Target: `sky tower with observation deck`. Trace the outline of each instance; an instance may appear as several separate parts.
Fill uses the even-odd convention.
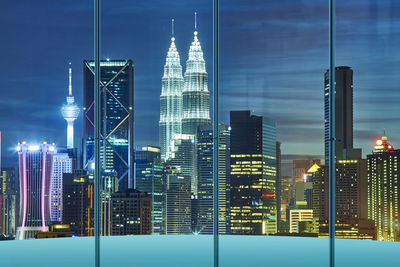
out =
[[[72,72],[71,63],[69,63],[69,93],[67,97],[67,103],[62,106],[61,111],[63,117],[67,122],[67,148],[73,148],[74,146],[74,127],[73,125],[78,116],[80,111],[79,107],[75,104],[74,98],[72,94]]]

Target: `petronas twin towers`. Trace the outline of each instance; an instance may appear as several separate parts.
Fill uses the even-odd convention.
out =
[[[162,79],[162,90],[160,98],[160,120],[159,124],[160,134],[160,144],[162,156],[165,160],[171,157],[171,144],[176,134],[191,134],[196,135],[198,127],[205,124],[210,123],[209,99],[208,82],[208,77],[205,66],[205,62],[201,46],[198,37],[197,26],[195,22],[194,38],[189,49],[188,59],[186,63],[186,70],[184,76],[182,74],[182,67],[180,63],[180,57],[175,42],[174,32],[172,32],[171,44],[166,58],[166,62]]]

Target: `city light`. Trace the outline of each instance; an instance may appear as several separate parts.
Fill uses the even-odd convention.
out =
[[[39,146],[37,145],[30,145],[28,148],[29,151],[38,151],[39,150]]]

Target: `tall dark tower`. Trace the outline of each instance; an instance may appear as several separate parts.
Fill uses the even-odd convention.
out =
[[[335,133],[336,137],[335,150],[336,159],[360,158],[361,154],[360,149],[353,149],[353,70],[347,66],[340,66],[335,68],[336,91],[335,98]],[[324,101],[325,105],[324,109],[325,129],[325,163],[327,164],[329,160],[329,95],[330,91],[329,84],[329,69],[325,73]]]
[[[129,188],[133,188],[133,140],[134,128],[133,105],[133,64],[132,60],[110,60],[108,59],[100,62],[100,74],[101,78],[100,85],[101,135],[100,154],[101,165],[103,170],[115,170],[118,176],[119,182],[119,188],[122,192]],[[94,71],[94,61],[83,61],[84,73],[84,163],[84,168],[89,170],[94,158]]]

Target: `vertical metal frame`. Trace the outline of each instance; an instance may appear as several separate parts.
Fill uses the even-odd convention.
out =
[[[213,241],[214,267],[219,267],[219,119],[218,115],[219,111],[219,104],[218,100],[219,90],[219,0],[213,0],[213,203],[214,208],[213,221]]]
[[[94,74],[94,133],[95,143],[94,160],[95,164],[94,181],[94,199],[95,209],[94,213],[95,217],[94,223],[95,241],[95,267],[100,267],[100,231],[101,227],[100,222],[100,212],[101,214],[100,205],[100,0],[94,0],[95,7],[94,12],[94,54],[95,67]]]
[[[329,64],[330,62],[329,71],[329,139],[329,257],[330,267],[335,267],[335,195],[336,191],[335,176],[335,107],[335,97],[336,93],[335,86],[335,22],[335,0],[329,0]]]

